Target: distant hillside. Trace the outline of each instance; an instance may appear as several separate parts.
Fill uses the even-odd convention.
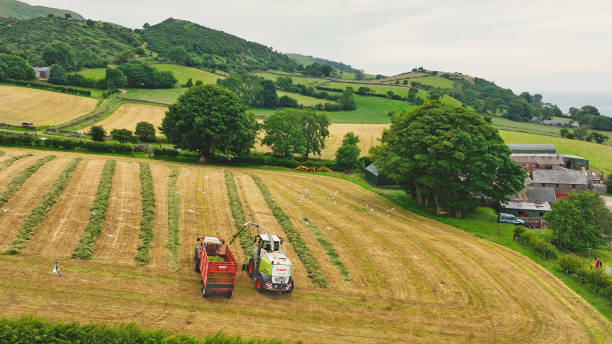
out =
[[[143,41],[147,41],[147,48],[164,56],[168,56],[171,49],[175,47],[184,47],[199,62],[206,64],[215,63],[219,69],[234,70],[243,68],[248,70],[261,69],[279,69],[291,71],[297,67],[296,63],[287,56],[274,51],[270,48],[258,43],[248,41],[230,34],[215,30],[190,22],[170,18],[160,23],[138,31],[142,36]]]
[[[314,62],[318,62],[322,64],[327,64],[339,71],[354,73],[358,72],[358,70],[349,65],[343,63],[310,56],[303,55],[299,54],[289,53],[290,54],[285,54],[294,60],[299,64],[303,66],[307,66],[314,63]]]
[[[20,19],[30,19],[38,17],[44,17],[50,14],[57,16],[64,17],[66,13],[71,15],[72,19],[79,20],[85,19],[79,14],[72,11],[41,6],[33,6],[26,3],[14,0],[0,0],[0,17]]]
[[[67,20],[62,17],[40,17],[35,19],[20,20],[0,18],[0,46],[3,50],[26,57],[34,65],[40,65],[42,61],[41,54],[46,45],[56,40],[68,43],[74,50],[78,61],[91,66],[102,65],[124,50],[133,51],[142,44],[140,37],[130,29],[115,24],[104,22]]]

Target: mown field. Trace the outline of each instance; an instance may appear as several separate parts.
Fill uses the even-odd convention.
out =
[[[513,131],[533,134],[560,137],[560,129],[563,127],[550,126],[538,124],[527,122],[520,122],[512,121],[504,118],[494,117],[492,119],[492,123],[495,128],[499,130]],[[612,132],[600,131],[594,131],[605,135],[609,137],[605,144],[612,145]]]
[[[134,131],[137,123],[144,121],[152,124],[156,129],[160,126],[167,110],[167,108],[153,105],[135,104],[123,104],[114,112],[112,114],[101,121],[94,124],[103,127],[108,132],[113,129],[126,129]],[[89,131],[90,126],[82,131]]]
[[[33,122],[35,126],[40,126],[64,123],[87,113],[93,110],[96,104],[96,99],[85,97],[66,94],[23,87],[7,86],[0,85],[0,122],[16,125],[21,125],[22,122]]]
[[[612,338],[612,324],[560,281],[531,260],[515,252],[465,232],[398,208],[392,203],[352,183],[324,176],[277,171],[175,164],[134,159],[60,153],[51,158],[47,152],[3,148],[2,162],[14,156],[22,157],[0,171],[1,208],[0,217],[0,250],[13,250],[14,255],[0,255],[0,301],[5,317],[33,314],[44,319],[89,322],[133,321],[141,325],[198,335],[218,332],[292,341],[331,343],[408,342],[447,343],[451,342],[508,343],[609,343]],[[198,277],[192,270],[194,239],[202,235],[217,235],[227,239],[234,233],[236,218],[258,223],[287,239],[288,255],[292,262],[296,288],[290,296],[274,297],[258,294],[244,272],[239,273],[233,298],[201,298]],[[237,241],[231,247],[240,262],[246,256]],[[57,259],[64,277],[59,278],[50,270]]]

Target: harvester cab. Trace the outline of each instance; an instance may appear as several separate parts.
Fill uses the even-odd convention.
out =
[[[283,239],[275,235],[270,234],[265,228],[253,223],[246,223],[244,227],[253,226],[260,230],[262,233],[254,236],[252,254],[245,263],[243,267],[254,281],[256,289],[261,292],[268,291],[282,293],[288,293],[292,291],[294,287],[294,283],[291,274],[291,261],[287,258],[285,248],[283,244]]]

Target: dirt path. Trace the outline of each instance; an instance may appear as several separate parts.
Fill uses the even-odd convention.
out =
[[[612,197],[610,196],[602,196],[602,197],[606,203],[607,207],[612,211]]]
[[[41,256],[68,257],[78,244],[80,237],[74,233],[82,232],[88,223],[90,209],[93,203],[105,160],[101,159],[94,159],[90,160],[83,160],[73,174],[71,180],[43,221],[37,228],[33,238],[24,252],[25,255]]]
[[[126,264],[135,264],[134,257],[136,254],[139,241],[141,216],[142,210],[140,190],[139,167],[137,163],[130,163],[122,161],[117,161],[113,178],[113,185],[105,220],[102,226],[102,230],[99,237],[94,246],[93,253],[94,259],[125,263]]]
[[[50,187],[56,180],[71,159],[58,157],[48,162],[44,165],[26,181],[18,191],[14,193],[4,205],[0,209],[0,248],[5,250],[7,245],[12,239],[31,212],[38,204]],[[26,167],[38,160],[36,159],[24,167]],[[20,172],[15,170],[16,174]]]

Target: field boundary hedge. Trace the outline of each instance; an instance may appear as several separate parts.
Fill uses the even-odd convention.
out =
[[[113,153],[125,155],[131,155],[134,153],[134,149],[133,145],[112,143],[97,142],[85,140],[73,139],[64,139],[51,137],[43,139],[32,135],[14,135],[0,135],[0,145],[10,146],[31,147],[36,147],[49,148],[64,151],[76,151],[102,153]]]
[[[343,279],[351,282],[352,278],[341,260],[338,253],[330,242],[326,238],[323,233],[314,223],[310,222],[307,218],[302,218],[306,226],[313,234],[315,238],[322,248],[324,249],[332,264],[335,265]]]
[[[2,82],[15,85],[22,86],[30,88],[35,88],[50,91],[73,94],[84,96],[91,97],[91,91],[87,90],[78,89],[78,88],[62,86],[58,85],[51,84],[47,84],[35,82],[10,79],[7,79]]]
[[[20,344],[24,343],[33,344],[62,343],[152,343],[179,344],[283,344],[279,340],[243,339],[239,336],[226,335],[222,332],[208,335],[199,338],[194,336],[177,333],[170,333],[160,330],[142,329],[133,323],[122,323],[114,325],[96,324],[82,325],[76,322],[71,323],[57,322],[47,322],[31,317],[24,317],[14,320],[2,317],[0,321],[0,344]]]
[[[23,158],[32,156],[32,154],[28,154],[30,153],[27,154],[16,156],[11,157],[1,163],[0,164],[0,171],[3,171],[9,167],[15,162]],[[2,155],[1,153],[0,156]]]
[[[138,265],[147,265],[150,261],[150,250],[154,235],[153,228],[153,222],[155,218],[154,211],[155,205],[153,180],[149,164],[143,162],[139,162],[139,177],[141,184],[141,202],[142,206],[141,225],[141,233],[139,237],[140,241],[135,258]]]
[[[48,162],[56,158],[53,154],[45,157],[41,158],[23,170],[9,182],[4,191],[0,192],[0,206],[6,203],[10,197],[12,195],[21,188],[22,185],[42,166]]]
[[[224,171],[225,182],[229,200],[232,216],[239,238],[240,245],[244,252],[246,258],[252,254],[252,241],[249,230],[244,230],[243,225],[247,222],[235,183],[233,174],[228,171]]]
[[[272,197],[268,189],[259,176],[255,175],[250,175],[257,185],[263,196],[269,208],[285,233],[288,239],[306,270],[309,278],[317,285],[321,288],[327,288],[327,283],[323,275],[320,271],[318,264],[310,252],[300,235],[295,229],[289,218],[277,204]]]
[[[104,221],[112,188],[112,179],[114,174],[116,162],[113,160],[108,160],[105,164],[102,172],[93,205],[90,210],[90,215],[88,224],[84,230],[84,233],[80,240],[78,245],[72,253],[72,258],[91,259],[93,254],[93,245],[97,239],[102,229],[102,222]]]
[[[55,204],[59,195],[65,188],[79,164],[83,160],[80,156],[73,159],[63,171],[57,179],[30,214],[16,234],[8,249],[7,254],[17,254],[25,247],[27,242],[32,239],[34,229],[44,218],[53,205]]]
[[[180,169],[175,166],[170,166],[171,172],[168,178],[167,188],[168,190],[168,236],[169,234],[168,242],[165,247],[169,250],[171,259],[176,263],[178,262],[179,231],[179,217],[180,197],[177,188],[177,182]]]

